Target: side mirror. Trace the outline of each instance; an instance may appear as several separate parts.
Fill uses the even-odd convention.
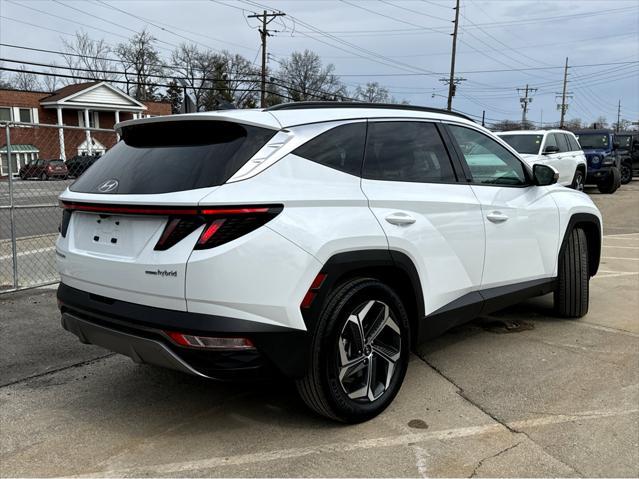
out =
[[[559,177],[559,173],[554,167],[546,165],[540,164],[534,164],[533,167],[533,178],[536,186],[548,186],[557,183]]]
[[[551,154],[559,152],[559,150],[558,146],[553,145],[549,145],[544,148],[543,154]]]

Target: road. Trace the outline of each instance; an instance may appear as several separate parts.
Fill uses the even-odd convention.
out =
[[[465,325],[421,346],[411,360],[405,384],[395,402],[380,417],[361,425],[345,426],[326,421],[308,412],[289,383],[232,384],[218,383],[134,363],[96,347],[79,344],[75,337],[61,330],[53,291],[44,289],[1,295],[0,302],[0,475],[4,476],[280,476],[507,477],[536,476],[639,476],[639,185],[638,180],[613,195],[590,194],[603,212],[606,228],[600,273],[591,281],[590,312],[582,320],[561,320],[551,316],[551,298],[547,295]]]

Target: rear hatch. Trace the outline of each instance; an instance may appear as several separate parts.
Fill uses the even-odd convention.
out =
[[[225,119],[215,120],[185,119],[178,121],[173,118],[161,121],[126,122],[121,129],[122,140],[103,156],[74,183],[60,198],[64,213],[57,249],[61,280],[70,286],[99,295],[147,305],[185,311],[185,284],[186,264],[202,233],[210,224],[209,217],[197,208],[199,201],[225,182],[270,140],[277,131],[271,125],[261,126],[243,124]]]

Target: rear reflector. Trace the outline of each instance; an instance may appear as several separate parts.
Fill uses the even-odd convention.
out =
[[[315,278],[312,283],[302,301],[301,306],[302,309],[306,309],[310,308],[318,292],[325,280],[327,275],[324,273],[319,273]]]
[[[220,337],[214,337],[198,336],[169,331],[164,332],[177,344],[181,346],[217,350],[250,350],[255,349],[254,345],[250,339],[246,338]]]

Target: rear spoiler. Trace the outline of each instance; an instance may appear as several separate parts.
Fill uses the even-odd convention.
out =
[[[115,129],[118,134],[122,134],[122,130],[130,126],[144,124],[186,121],[222,121],[263,128],[274,130],[281,130],[282,126],[275,116],[266,111],[258,110],[226,110],[218,112],[207,112],[160,116],[130,120],[120,122],[115,125]]]

